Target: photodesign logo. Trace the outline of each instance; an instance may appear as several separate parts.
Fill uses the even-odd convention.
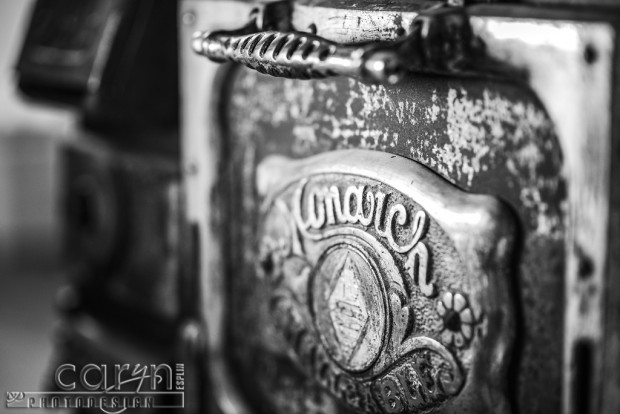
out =
[[[177,364],[173,367],[167,364],[117,364],[110,366],[103,364],[89,364],[79,367],[73,364],[62,364],[55,371],[54,379],[58,391],[30,392],[7,392],[6,408],[96,408],[108,414],[120,413],[132,408],[184,408],[184,364]]]

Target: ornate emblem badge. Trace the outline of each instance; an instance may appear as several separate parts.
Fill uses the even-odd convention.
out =
[[[288,345],[291,357],[299,367],[345,404],[362,412],[410,413],[441,409],[448,412],[467,406],[476,412],[508,410],[503,388],[508,353],[513,329],[508,273],[512,231],[512,218],[500,202],[490,196],[472,195],[461,191],[415,162],[389,154],[360,150],[334,151],[299,161],[273,156],[259,164],[257,188],[262,199],[259,274],[268,281],[272,293],[269,306],[275,325]]]

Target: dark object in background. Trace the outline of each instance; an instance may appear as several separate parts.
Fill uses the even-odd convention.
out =
[[[68,266],[68,284],[57,294],[57,304],[62,312],[48,384],[58,363],[89,364],[187,363],[199,358],[199,339],[194,334],[192,288],[183,277],[181,262],[187,252],[183,222],[178,129],[178,85],[177,0],[36,0],[17,68],[19,88],[25,96],[48,104],[67,106],[79,113],[81,123],[73,134],[77,139],[64,145],[61,196]],[[194,393],[186,392],[185,407],[196,405]],[[188,366],[187,375],[200,378],[201,372]],[[190,387],[200,390],[200,379],[192,379]]]
[[[166,364],[172,367],[186,359],[184,344],[178,341],[187,320],[186,282],[182,278],[181,260],[183,256],[184,227],[181,214],[182,198],[179,165],[176,152],[162,153],[149,148],[135,149],[112,142],[105,136],[92,137],[84,130],[79,140],[65,145],[63,152],[62,210],[64,214],[65,245],[68,261],[68,284],[57,293],[57,305],[61,312],[61,325],[55,336],[56,343],[52,367],[67,363],[82,366],[95,363],[113,366],[125,364],[147,366]],[[53,390],[54,371],[50,370],[46,378],[49,389]],[[161,404],[174,397],[162,394]],[[145,409],[138,412],[153,412]]]
[[[180,186],[178,163],[175,156],[128,151],[96,140],[83,139],[65,147],[65,173],[63,187],[67,251],[75,272],[76,283],[87,297],[83,305],[96,314],[100,307],[102,317],[115,316],[126,325],[136,317],[136,329],[144,326],[142,319],[173,323],[179,313],[178,286],[181,223]]]
[[[31,20],[17,68],[19,75],[19,87],[24,94],[32,98],[59,104],[78,105],[83,116],[84,125],[90,129],[115,133],[117,139],[133,132],[174,130],[178,122],[178,96],[176,0],[85,0],[78,2],[67,0],[39,1],[35,4]]]
[[[113,12],[113,3],[96,0],[87,0],[77,3],[65,0],[37,1],[34,7],[31,20],[17,68],[20,75],[19,86],[24,93],[35,98],[44,98],[54,102],[78,102],[89,90],[89,79],[92,90],[97,85],[103,68],[101,64],[95,65],[96,56],[109,46],[116,29],[108,22],[108,18]]]
[[[163,341],[151,341],[143,337],[141,342],[128,341],[126,335],[110,326],[106,326],[91,318],[85,317],[72,318],[71,323],[61,323],[56,330],[56,352],[48,369],[45,381],[45,390],[62,393],[68,390],[60,387],[59,380],[64,386],[73,385],[76,391],[84,393],[93,392],[91,387],[86,389],[80,375],[85,369],[94,368],[87,377],[90,384],[99,384],[112,392],[116,389],[121,389],[128,395],[151,398],[158,404],[172,407],[181,405],[183,401],[182,391],[171,392],[170,385],[171,376],[166,367],[175,368],[175,359],[173,354],[174,344]],[[173,408],[143,408],[131,408],[133,413],[164,413],[179,412]],[[75,408],[69,412],[88,413],[99,408]],[[159,366],[157,381],[153,384],[151,377],[153,372]],[[116,367],[125,367],[118,378]],[[57,373],[60,368],[65,370],[62,374]],[[104,367],[103,374],[97,367]],[[117,396],[124,394],[113,394]]]

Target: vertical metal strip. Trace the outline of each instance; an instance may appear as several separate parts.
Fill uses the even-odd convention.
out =
[[[225,287],[222,257],[222,245],[218,231],[213,224],[217,213],[214,208],[213,190],[217,187],[222,137],[218,136],[215,116],[217,101],[216,73],[219,66],[194,54],[191,48],[193,33],[197,30],[219,30],[244,24],[248,19],[253,4],[230,1],[182,1],[180,8],[181,103],[182,109],[181,129],[182,143],[182,162],[187,204],[186,211],[188,222],[193,225],[197,225],[200,231],[200,277],[201,305],[206,331],[208,384],[212,388],[203,392],[213,394],[220,410],[226,414],[249,412],[234,387],[224,356],[224,337]]]

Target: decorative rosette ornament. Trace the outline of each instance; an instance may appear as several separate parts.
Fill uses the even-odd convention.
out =
[[[469,344],[474,334],[474,329],[477,321],[471,309],[465,296],[459,293],[445,292],[437,302],[437,310],[443,321],[443,329],[441,337],[444,344],[448,345],[452,344],[459,348],[461,348]]]

